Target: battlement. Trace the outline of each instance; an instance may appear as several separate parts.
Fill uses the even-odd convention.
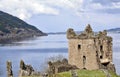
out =
[[[95,33],[92,29],[89,23],[88,25],[85,29],[81,34],[76,34],[74,30],[71,28],[70,27],[67,31],[67,38],[70,39],[83,39],[96,38],[107,38],[108,36],[107,35],[107,31],[105,29],[102,33],[101,30],[99,33]],[[111,39],[113,38],[108,37]]]

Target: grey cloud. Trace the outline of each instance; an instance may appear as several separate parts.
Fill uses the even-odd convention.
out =
[[[116,3],[120,2],[120,0],[93,0],[90,2],[95,3],[99,3],[103,5],[111,5],[112,3]]]
[[[120,14],[120,9],[116,8],[117,9],[111,9],[99,10],[103,13],[114,14]]]
[[[120,5],[117,4],[117,3],[120,3],[120,0],[88,0],[88,1],[84,1],[84,6],[83,7],[85,9],[89,10],[90,12],[96,12],[96,13],[120,14]],[[100,4],[100,8],[99,8],[99,5],[97,9],[97,6],[94,6],[95,4],[97,5]],[[115,5],[113,5],[113,2]],[[116,5],[117,4],[117,5]]]

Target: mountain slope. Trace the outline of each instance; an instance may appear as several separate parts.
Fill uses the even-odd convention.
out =
[[[111,32],[120,33],[120,28],[115,28],[107,30],[109,32]]]
[[[39,30],[35,27],[33,26],[28,24],[22,20],[21,20],[18,18],[4,12],[0,11],[0,43],[9,42],[18,41],[19,40],[23,40],[23,39],[35,36],[41,36],[46,35],[46,34]]]

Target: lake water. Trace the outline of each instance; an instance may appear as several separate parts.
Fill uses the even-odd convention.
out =
[[[59,56],[66,57],[67,59],[68,55],[68,45],[67,40],[65,35],[48,35],[50,36],[39,37],[23,41],[11,44],[4,45],[0,45],[0,77],[6,77],[6,61],[9,60],[12,62],[13,70],[13,72],[15,76],[13,77],[17,77],[19,68],[19,63],[22,58],[24,60],[26,64],[31,64],[34,68],[36,70],[40,71],[44,69],[45,69],[46,65],[47,65],[46,60],[47,62],[48,58],[55,56]],[[118,74],[120,74],[120,50],[119,52],[120,48],[120,34],[108,34],[113,37],[113,61],[116,67],[117,73]]]

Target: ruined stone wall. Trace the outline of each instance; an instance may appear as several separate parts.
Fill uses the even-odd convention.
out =
[[[110,37],[107,37],[107,38],[103,40],[103,48],[104,54],[103,58],[108,58],[112,63],[112,42]]]
[[[110,62],[112,62],[112,38],[108,36],[99,36],[101,37],[96,37],[95,40],[95,45],[100,59],[109,59]]]
[[[48,72],[49,74],[53,74],[67,71],[78,69],[76,66],[68,64],[68,60],[66,59],[61,60],[63,61],[59,61],[59,60],[55,62],[50,62],[52,61],[48,62],[48,68],[49,66]]]
[[[81,39],[83,40],[77,39],[70,39],[69,42],[69,49],[68,47],[69,51],[69,61],[68,59],[69,64],[75,65],[79,68],[82,69],[86,69],[90,70],[95,69],[99,69],[99,66],[97,60],[96,49],[94,45],[94,39]]]
[[[39,71],[35,71],[31,65],[26,65],[23,60],[20,61],[20,65],[19,76],[17,77],[21,77],[32,76],[30,77],[35,76],[40,76],[40,72]]]
[[[7,77],[13,77],[12,64],[12,62],[11,61],[7,61],[6,63],[7,67]]]

